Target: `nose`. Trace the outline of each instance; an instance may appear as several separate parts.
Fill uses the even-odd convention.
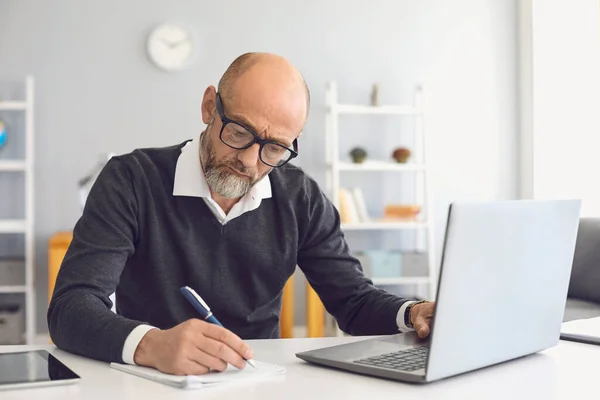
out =
[[[252,171],[256,170],[257,166],[260,161],[259,155],[260,149],[259,144],[255,144],[247,148],[238,152],[238,160],[242,162],[244,166]]]

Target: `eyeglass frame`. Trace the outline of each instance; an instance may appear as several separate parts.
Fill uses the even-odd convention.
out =
[[[275,168],[281,167],[288,163],[289,161],[298,156],[298,143],[297,138],[292,142],[293,150],[276,141],[268,139],[263,139],[255,132],[244,124],[233,120],[225,116],[222,101],[220,94],[217,91],[216,100],[216,108],[222,123],[222,126],[219,135],[220,141],[232,149],[239,150],[244,150],[249,148],[253,145],[257,143],[259,144],[259,160],[266,165]],[[235,147],[227,143],[222,137],[225,126],[230,123],[236,124],[250,132],[249,133],[253,135],[253,140],[243,147]],[[273,144],[286,149],[291,153],[288,159],[280,165],[272,165],[266,162],[262,158],[262,151],[265,144]]]

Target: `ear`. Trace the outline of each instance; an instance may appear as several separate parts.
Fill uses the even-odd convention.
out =
[[[216,96],[217,92],[215,87],[211,85],[205,90],[203,98],[201,107],[202,117],[203,122],[208,125],[212,117],[217,113],[216,106]]]

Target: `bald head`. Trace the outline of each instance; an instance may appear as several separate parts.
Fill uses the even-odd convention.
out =
[[[207,127],[201,138],[200,159],[212,194],[227,199],[236,199],[246,194],[251,187],[274,168],[274,164],[268,162],[269,157],[276,158],[281,154],[281,161],[287,161],[298,148],[298,139],[302,133],[307,117],[309,106],[309,94],[307,86],[300,72],[282,57],[264,53],[248,53],[237,58],[229,67],[218,84],[218,90],[212,85],[206,88],[202,103],[202,118]],[[232,141],[240,137],[251,138],[260,137],[260,143],[248,141],[246,147],[235,146]]]
[[[274,54],[254,52],[242,54],[233,61],[223,75],[218,84],[218,90],[222,97],[233,100],[239,90],[247,90],[248,86],[245,81],[253,80],[254,86],[258,86],[258,89],[270,87],[276,90],[282,90],[293,96],[303,96],[305,107],[305,118],[307,118],[310,106],[310,93],[307,85],[302,75],[289,61],[282,57]],[[241,78],[246,74],[252,72],[253,76],[243,80]]]

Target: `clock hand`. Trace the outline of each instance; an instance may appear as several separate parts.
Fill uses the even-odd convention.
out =
[[[179,42],[174,43],[169,47],[173,48],[181,46],[180,45],[185,43],[189,41],[189,39],[187,38],[185,39],[179,41]]]
[[[161,42],[167,46],[167,47],[172,48],[172,46],[171,42],[165,39],[160,39]]]
[[[189,41],[188,37],[177,42],[172,42],[165,39],[161,39],[161,40],[168,48],[173,49]]]

